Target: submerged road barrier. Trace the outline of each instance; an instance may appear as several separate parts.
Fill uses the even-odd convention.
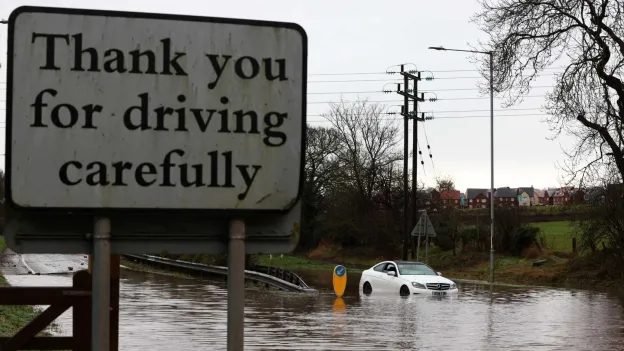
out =
[[[268,273],[279,272],[283,274],[284,270],[268,269],[270,267],[260,267],[268,272],[266,273],[257,272],[249,270],[245,270],[245,279],[253,282],[265,284],[284,291],[295,292],[299,292],[309,294],[318,294],[317,290],[309,287],[305,282],[295,274],[289,271],[285,276],[291,278],[296,277],[298,284],[296,284],[269,274]],[[228,267],[208,265],[184,261],[149,255],[122,255],[123,257],[140,262],[156,264],[167,267],[171,267],[184,270],[189,272],[204,273],[215,275],[228,276]]]

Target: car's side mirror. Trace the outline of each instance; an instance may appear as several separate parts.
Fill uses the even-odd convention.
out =
[[[437,273],[438,276],[442,276],[442,273],[441,272],[437,272]]]
[[[394,271],[389,271],[386,273],[390,276],[395,276],[396,278],[396,272]]]

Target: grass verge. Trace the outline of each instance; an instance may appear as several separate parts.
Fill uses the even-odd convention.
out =
[[[0,305],[0,336],[13,336],[23,327],[32,321],[32,320],[41,312],[31,306],[24,306],[20,305],[14,306]],[[0,235],[0,256],[6,248],[4,238]],[[0,275],[0,286],[5,287],[9,285],[4,276]],[[48,331],[44,331],[38,335],[41,336],[49,336],[51,335]],[[56,325],[52,325],[47,328],[50,329],[54,329]]]
[[[583,262],[584,258],[574,257],[563,257],[547,252],[535,258],[515,257],[495,255],[495,281],[499,283],[533,285],[598,289],[621,286],[624,282],[607,278],[599,269],[594,269]],[[458,252],[454,257],[451,251],[442,251],[437,248],[432,248],[429,253],[428,264],[436,270],[442,272],[443,276],[450,278],[485,281],[489,281],[489,253],[467,253]],[[274,266],[295,271],[304,270],[331,271],[335,265],[336,258],[329,258],[330,262],[326,262],[324,258],[312,259],[300,256],[291,256],[286,255],[282,258],[273,258],[269,263]],[[343,256],[340,263],[344,264],[350,272],[357,272],[363,270],[359,267],[351,265],[347,262],[358,261],[362,259],[351,259]],[[540,266],[532,266],[538,259],[546,261]],[[379,262],[387,259],[377,259],[373,262]],[[421,257],[421,261],[424,261],[424,252]],[[580,268],[571,268],[579,264]]]
[[[530,224],[541,229],[542,235],[547,249],[530,248],[522,257],[513,257],[495,254],[495,281],[502,283],[540,285],[562,287],[595,288],[611,288],[623,284],[621,280],[610,278],[614,276],[598,257],[580,256],[572,252],[572,235],[574,229],[571,222],[566,221],[535,223]],[[371,258],[371,253],[348,251],[329,245],[322,245],[307,255],[273,255],[272,259],[268,255],[260,256],[260,264],[274,266],[292,270],[332,270],[336,264],[344,264],[351,272],[368,268],[380,261],[398,259],[390,256]],[[451,278],[489,281],[489,252],[482,253],[457,251],[456,256],[450,251],[443,251],[435,246],[429,249],[427,264]],[[425,261],[425,251],[421,249],[420,260]],[[534,265],[537,260],[544,261],[540,266]]]

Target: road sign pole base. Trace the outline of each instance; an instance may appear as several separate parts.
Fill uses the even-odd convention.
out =
[[[229,232],[228,263],[228,300],[227,339],[227,351],[242,351],[244,348],[244,315],[245,293],[245,222],[241,219],[234,219],[230,221]]]

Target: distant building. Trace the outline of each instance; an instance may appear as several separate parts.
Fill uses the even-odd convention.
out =
[[[533,206],[536,204],[534,196],[535,196],[535,190],[533,186],[529,187],[520,187],[517,189],[518,201],[519,206],[524,207]]]
[[[547,191],[549,196],[548,201],[548,205],[554,205],[554,198],[557,193],[560,190],[557,188],[548,188]]]
[[[461,208],[461,198],[459,190],[445,190],[439,191],[435,189],[431,191],[431,198],[433,203],[438,206],[443,208],[452,207],[457,208]]]
[[[534,205],[541,206],[549,205],[551,204],[550,200],[550,196],[548,190],[542,190],[536,189],[534,193]]]
[[[440,204],[444,207],[450,207],[459,208],[461,207],[460,198],[460,191],[456,190],[444,190],[440,191]]]
[[[469,188],[466,190],[467,208],[485,208],[489,207],[489,201],[490,197],[489,195],[490,189],[474,188]]]
[[[503,187],[495,190],[494,194],[495,202],[496,207],[517,207],[518,205],[517,193],[517,189],[513,189],[509,187]]]
[[[558,189],[557,189],[552,197],[552,205],[553,205],[557,206],[566,205],[570,202],[571,198],[571,192],[573,189],[573,187],[562,187]]]

